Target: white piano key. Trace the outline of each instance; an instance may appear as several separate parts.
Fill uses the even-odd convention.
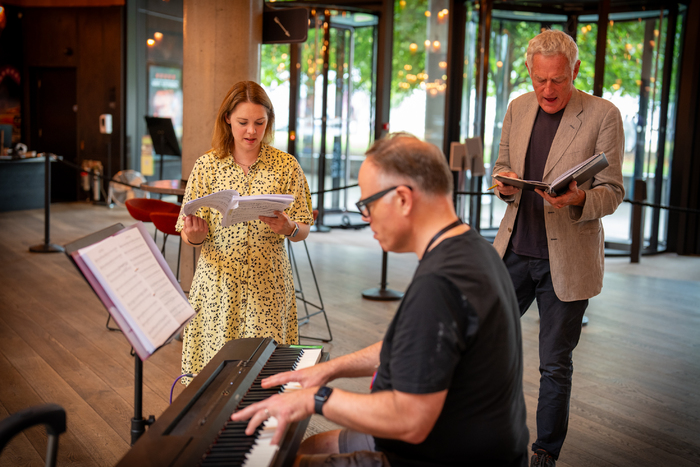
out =
[[[280,446],[271,444],[272,439],[278,423],[276,417],[271,417],[263,423],[263,427],[256,441],[243,464],[244,467],[250,467],[269,466],[278,450]],[[318,362],[321,353],[321,349],[305,349],[293,370],[295,371],[313,366]],[[283,385],[282,392],[289,390],[301,389],[301,385],[297,382],[291,382]]]

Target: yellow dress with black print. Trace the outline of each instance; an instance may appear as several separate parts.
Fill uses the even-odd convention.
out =
[[[298,330],[296,302],[292,271],[285,245],[285,237],[274,233],[267,224],[257,220],[221,227],[222,215],[214,209],[202,208],[195,214],[208,222],[209,233],[202,246],[189,296],[190,303],[198,313],[183,331],[182,373],[199,373],[228,340],[247,337],[272,337],[279,343],[298,344]],[[259,157],[246,174],[230,155],[223,159],[217,158],[213,150],[197,159],[189,178],[182,205],[188,201],[226,189],[236,189],[241,196],[270,194],[292,194],[295,200],[285,211],[292,221],[313,224],[310,192],[303,171],[294,157],[262,143]],[[177,225],[177,231],[182,231],[185,216],[181,210]]]

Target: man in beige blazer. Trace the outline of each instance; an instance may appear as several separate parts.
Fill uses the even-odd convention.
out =
[[[573,369],[572,353],[580,337],[582,319],[589,299],[601,292],[604,261],[604,236],[601,218],[614,212],[623,199],[624,191],[621,169],[624,143],[623,125],[619,110],[611,103],[575,89],[574,82],[579,70],[578,50],[573,40],[562,31],[546,30],[530,41],[527,52],[527,66],[535,91],[517,98],[510,104],[503,123],[498,159],[492,173],[531,180],[550,182],[572,167],[599,152],[605,152],[610,166],[580,186],[571,183],[567,192],[555,198],[539,190],[525,191],[497,182],[497,194],[508,206],[493,244],[505,262],[515,286],[522,315],[537,300],[540,317],[539,349],[541,378],[537,414],[537,439],[532,448],[531,466],[554,466],[566,436]]]

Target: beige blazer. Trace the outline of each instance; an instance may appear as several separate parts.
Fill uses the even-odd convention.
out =
[[[588,299],[600,293],[602,286],[604,263],[604,234],[601,218],[614,212],[624,198],[623,178],[621,170],[624,142],[623,124],[619,110],[610,102],[575,89],[563,115],[552,144],[544,170],[543,182],[551,182],[568,169],[597,153],[604,151],[610,166],[579,187],[587,191],[584,207],[570,206],[557,210],[545,201],[544,212],[553,286],[558,298],[563,301],[570,301]],[[526,153],[539,106],[534,91],[514,99],[509,106],[503,124],[498,158],[493,169],[493,174],[511,171],[523,176]],[[503,258],[509,244],[521,196],[520,192],[510,197],[498,196],[507,202],[507,208],[493,245]]]

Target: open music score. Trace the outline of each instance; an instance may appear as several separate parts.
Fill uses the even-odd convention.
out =
[[[172,339],[196,313],[192,308],[162,255],[143,225],[139,222],[93,244],[76,250],[70,253],[73,259],[141,359],[145,360],[161,346]]]

